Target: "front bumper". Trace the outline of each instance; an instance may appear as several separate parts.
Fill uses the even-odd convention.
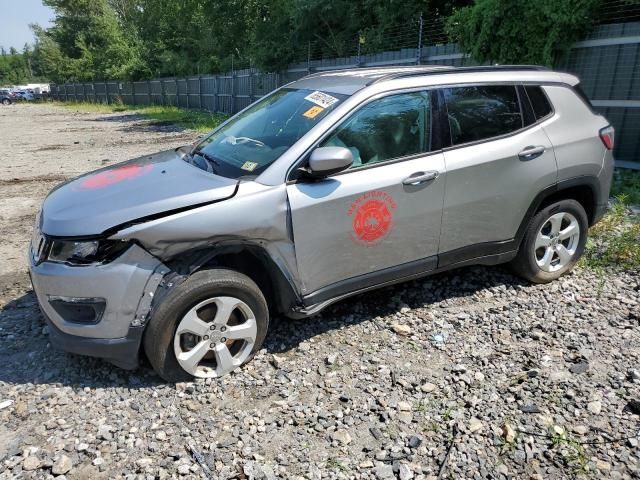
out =
[[[144,327],[131,327],[125,337],[117,338],[90,338],[67,334],[57,328],[55,324],[51,321],[42,309],[42,312],[48,326],[50,344],[56,348],[71,353],[80,355],[100,358],[104,359],[121,368],[129,370],[135,369],[138,365],[140,345],[144,331]]]
[[[166,269],[162,263],[139,246],[133,245],[126,251],[109,264],[88,266],[73,266],[45,261],[36,266],[30,256],[29,270],[34,291],[41,309],[50,327],[51,344],[72,353],[105,358],[124,368],[134,368],[137,364],[137,356],[144,327],[151,305],[151,301]],[[74,306],[61,310],[59,303],[61,298],[86,299],[99,299],[104,305],[95,321],[83,321],[80,315],[72,315]]]

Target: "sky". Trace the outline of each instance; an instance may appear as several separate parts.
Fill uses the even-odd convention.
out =
[[[34,37],[28,25],[36,22],[42,26],[48,26],[54,15],[51,9],[43,5],[41,0],[0,0],[0,45],[8,50],[11,46],[21,51],[25,43],[34,44]]]

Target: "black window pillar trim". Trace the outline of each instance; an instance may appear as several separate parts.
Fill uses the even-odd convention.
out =
[[[432,125],[433,151],[441,150],[449,147],[452,145],[449,121],[448,120],[448,115],[443,88],[438,88],[433,90],[433,93],[431,102],[434,114]]]
[[[520,105],[523,118],[523,128],[529,127],[531,125],[535,124],[537,120],[531,101],[523,85],[518,85],[517,90],[520,101]]]

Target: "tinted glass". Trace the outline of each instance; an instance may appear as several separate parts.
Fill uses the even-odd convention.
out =
[[[260,174],[323,118],[348,96],[301,89],[282,89],[268,96],[244,112],[233,117],[230,122],[201,141],[186,159],[200,168],[222,176],[233,178],[244,176],[255,176]]]
[[[352,151],[354,162],[351,168],[355,168],[428,151],[431,144],[430,134],[431,130],[429,92],[418,92],[389,96],[369,103],[354,114],[333,133],[328,139],[323,142],[322,146],[340,146],[348,148]]]
[[[498,136],[512,132],[523,127],[523,122],[515,86],[476,86],[445,89],[445,97],[453,145],[476,141]]]
[[[546,96],[541,87],[537,86],[526,86],[525,89],[535,113],[536,118],[539,119],[547,116],[552,112],[552,108]]]

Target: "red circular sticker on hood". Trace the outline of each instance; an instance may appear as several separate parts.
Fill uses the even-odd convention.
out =
[[[398,207],[392,196],[382,191],[368,192],[357,198],[350,208],[348,214],[353,217],[352,226],[353,232],[352,237],[357,242],[366,245],[374,245],[378,243],[388,235],[393,223],[393,212]]]
[[[127,165],[120,167],[99,172],[86,177],[79,183],[79,188],[84,189],[99,189],[126,180],[131,180],[151,171],[154,165],[148,164],[145,165]]]

